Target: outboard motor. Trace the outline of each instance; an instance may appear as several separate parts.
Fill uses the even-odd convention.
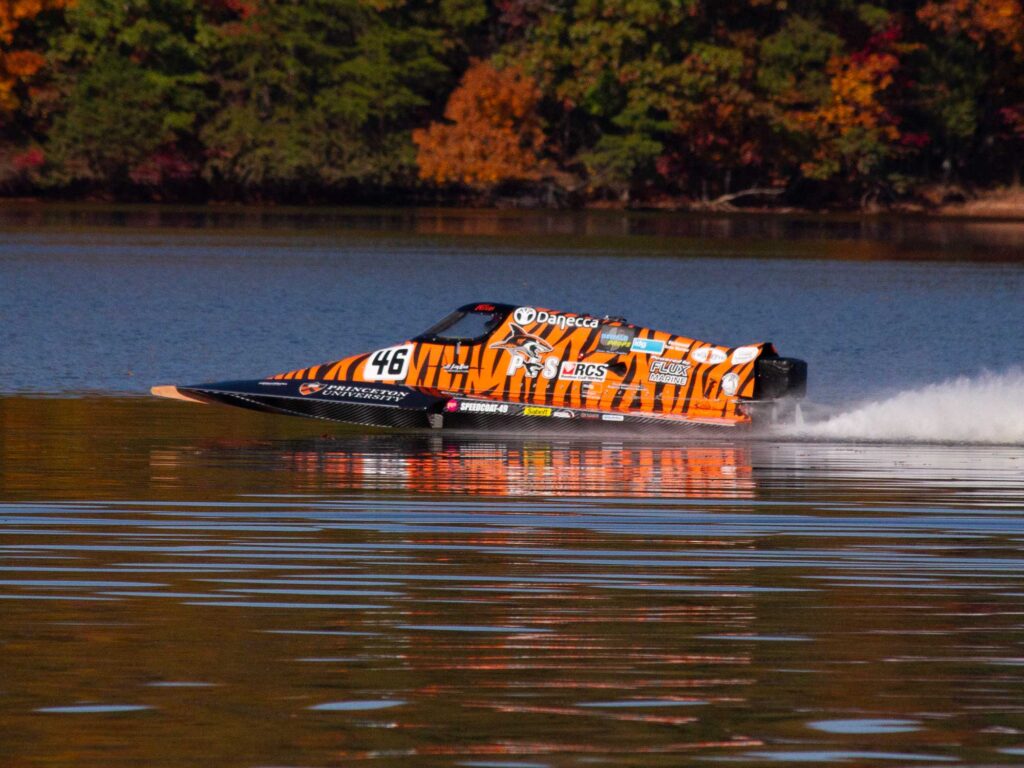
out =
[[[769,423],[775,423],[789,418],[791,413],[796,418],[799,401],[805,396],[807,385],[807,365],[805,361],[793,358],[784,358],[768,352],[757,359],[755,366],[755,384],[754,399],[743,403],[743,411]]]
[[[766,355],[762,355],[755,363],[755,388],[754,397],[758,400],[775,400],[783,398],[801,398],[805,396],[807,384],[807,364],[803,360]]]

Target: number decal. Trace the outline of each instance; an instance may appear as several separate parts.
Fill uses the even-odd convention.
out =
[[[406,345],[378,350],[371,354],[364,367],[363,378],[368,381],[401,380],[405,378],[407,374],[412,351],[412,345]]]

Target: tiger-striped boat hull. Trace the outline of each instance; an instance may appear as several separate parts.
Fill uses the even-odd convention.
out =
[[[633,326],[618,318],[598,318],[529,307],[482,303],[464,306],[424,334],[402,344],[256,380],[152,388],[153,394],[190,401],[227,404],[261,411],[358,424],[407,429],[438,428],[495,431],[610,431],[627,427],[659,431],[728,430],[750,426],[761,411],[757,407],[804,395],[807,366],[801,361],[778,357],[770,342],[731,348]]]

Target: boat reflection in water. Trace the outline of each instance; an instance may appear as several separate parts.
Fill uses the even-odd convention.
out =
[[[620,443],[578,443],[550,441],[478,440],[463,441],[438,438],[378,440],[364,447],[350,444],[341,449],[322,444],[282,451],[281,458],[293,471],[316,474],[318,483],[333,488],[398,489],[433,494],[462,493],[491,496],[544,496],[637,497],[662,496],[744,498],[753,496],[754,487],[748,446],[636,446]]]
[[[1024,478],[1020,446],[870,445],[768,441],[687,444],[331,432],[314,422],[124,398],[66,399],[0,399],[0,562],[0,631],[2,765],[284,765],[477,766],[678,765],[720,760],[745,765],[1007,764],[1020,748],[1020,674]]]
[[[220,471],[226,475],[212,485],[221,491],[244,486],[249,493],[335,493],[343,490],[444,495],[540,498],[676,498],[733,500],[782,498],[827,486],[830,497],[855,502],[887,495],[918,503],[915,493],[937,491],[954,495],[1018,484],[1019,458],[1012,448],[959,446],[751,441],[719,441],[681,445],[669,442],[467,437],[432,435],[351,434],[327,437],[295,439],[224,439],[215,437],[161,442],[149,449],[150,486],[192,495],[194,473],[201,473],[207,482]]]

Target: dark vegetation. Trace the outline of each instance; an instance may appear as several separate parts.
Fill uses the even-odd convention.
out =
[[[724,207],[744,204],[860,207],[915,202],[935,205],[979,189],[1019,184],[1024,160],[1024,10],[1020,0],[934,0],[922,3],[837,0],[89,0],[4,0],[0,5],[0,193],[8,196],[195,201],[512,201],[518,204]]]

